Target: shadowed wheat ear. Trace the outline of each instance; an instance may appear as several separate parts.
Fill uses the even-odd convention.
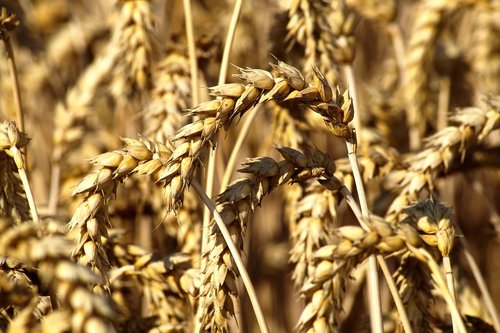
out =
[[[138,322],[144,321],[148,318],[156,317],[151,329],[180,332],[187,326],[193,314],[193,306],[195,289],[194,284],[199,272],[191,267],[191,256],[184,253],[176,253],[161,257],[133,244],[121,244],[111,236],[108,246],[112,246],[112,251],[117,269],[112,271],[110,275],[111,287],[114,297],[121,308],[128,312],[132,311],[126,301],[126,293],[131,291],[126,279],[133,279],[143,296],[146,318],[137,318]],[[116,297],[116,293],[120,293],[120,297]]]
[[[396,270],[395,275],[404,304],[408,311],[408,315],[415,332],[433,332],[432,323],[435,321],[433,307],[434,303],[432,293],[432,287],[429,269],[425,264],[408,254],[404,254],[401,259],[401,266]],[[401,223],[409,224],[418,231],[420,236],[424,243],[431,246],[437,246],[444,257],[448,255],[453,245],[455,233],[450,221],[451,215],[451,210],[438,203],[428,200],[422,202],[418,202],[410,206],[405,209],[407,216]],[[452,272],[446,271],[448,283],[453,280]],[[403,328],[400,326],[397,332],[404,332]],[[450,289],[450,293],[454,297],[454,289]]]
[[[290,7],[288,10],[288,17],[286,41],[290,44],[290,49],[296,42],[304,47],[304,65],[306,77],[312,78],[314,74],[312,71],[313,66],[317,65],[330,82],[336,82],[338,74],[332,61],[335,48],[335,36],[330,25],[328,16],[332,11],[331,4],[327,2],[321,1],[300,0],[290,2]]]
[[[113,68],[115,62],[118,56],[117,50],[111,47],[107,47],[107,52],[95,59],[80,76],[74,86],[67,91],[64,102],[58,103],[55,110],[53,141],[54,147],[51,159],[52,164],[51,169],[51,181],[49,199],[49,214],[56,214],[59,196],[61,172],[61,163],[69,150],[74,149],[84,135],[88,126],[87,121],[91,113],[91,107],[100,89],[107,80]]]
[[[472,3],[472,1],[464,0],[426,0],[421,4],[421,8],[417,17],[408,42],[404,78],[405,94],[407,121],[410,133],[409,137],[410,141],[410,147],[413,151],[421,146],[421,139],[424,134],[427,127],[427,121],[433,117],[431,104],[432,99],[429,92],[429,68],[434,51],[433,47],[438,35],[439,25],[443,21],[445,14],[455,10],[461,6]]]
[[[9,217],[13,218],[16,222],[21,221],[26,221],[30,219],[30,209],[25,195],[23,186],[18,173],[17,167],[13,159],[6,154],[2,152],[0,154],[0,174],[0,216]]]
[[[477,91],[481,93],[485,93],[500,94],[500,55],[497,53],[500,48],[500,24],[497,18],[500,14],[500,5],[494,2],[490,3],[489,2],[477,7],[475,27],[473,31],[473,40],[471,54],[473,60],[472,65],[478,76],[477,84],[481,87]]]
[[[113,70],[113,80],[111,84],[111,92],[115,97],[117,101],[123,101],[123,97],[130,98],[139,93],[144,93],[151,83],[151,71],[157,49],[156,41],[154,35],[155,22],[150,0],[119,0],[120,14],[114,34],[114,46],[118,52],[118,58],[115,66]]]
[[[479,144],[483,142],[492,131],[500,126],[500,104],[497,97],[490,97],[482,108],[474,107],[464,108],[449,118],[451,122],[456,122],[456,126],[449,126],[426,139],[426,148],[414,156],[407,157],[404,161],[408,165],[408,169],[394,171],[389,177],[392,187],[398,189],[399,193],[390,206],[387,213],[388,219],[396,221],[403,208],[418,199],[418,194],[425,188],[433,190],[435,181],[438,176],[445,175],[461,165]]]
[[[110,305],[104,297],[89,292],[87,285],[98,283],[99,278],[84,267],[74,263],[69,260],[73,243],[59,235],[46,235],[42,238],[40,224],[24,223],[14,227],[11,221],[5,218],[0,218],[0,256],[17,261],[27,266],[34,268],[42,284],[46,286],[59,301],[59,309],[55,311],[61,320],[58,324],[73,331],[90,332],[115,332],[111,324],[114,313]]]
[[[234,182],[217,198],[217,208],[233,239],[236,246],[242,250],[247,220],[252,212],[265,196],[278,186],[288,182],[294,182],[319,177],[324,174],[333,174],[334,166],[327,156],[316,150],[312,151],[309,157],[291,148],[277,148],[285,160],[278,163],[271,158],[263,157],[249,160],[240,171],[250,174],[250,178],[241,179]],[[213,222],[210,226],[210,235],[208,243],[209,252],[201,254],[208,258],[207,265],[202,273],[200,295],[200,300],[203,311],[202,329],[210,331],[226,331],[230,316],[234,316],[234,298],[237,294],[236,285],[237,272],[229,250],[216,225]]]
[[[172,52],[159,62],[153,72],[153,89],[150,103],[146,108],[144,116],[145,128],[145,137],[161,142],[165,142],[180,128],[190,121],[190,117],[183,117],[181,112],[188,107],[191,94],[189,64],[189,59],[180,53]]]

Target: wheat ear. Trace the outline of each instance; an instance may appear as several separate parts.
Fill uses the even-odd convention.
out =
[[[17,167],[13,159],[3,152],[0,155],[0,168],[2,171],[0,174],[0,216],[9,217],[13,218],[16,222],[21,221],[26,221],[30,219],[30,207],[25,196],[25,192],[21,181],[19,175]]]
[[[247,219],[251,213],[266,195],[278,186],[290,181],[298,181],[318,177],[324,173],[332,174],[334,166],[330,162],[327,157],[318,151],[314,151],[310,157],[290,148],[277,148],[286,160],[279,162],[267,157],[258,158],[249,160],[240,171],[251,174],[251,178],[241,179],[234,182],[217,198],[217,208],[237,247],[242,248]],[[202,273],[202,286],[200,292],[204,312],[202,328],[206,330],[222,330],[226,327],[229,316],[234,315],[232,297],[237,296],[236,285],[237,273],[232,262],[229,250],[216,225],[211,224],[208,248],[211,250],[202,254],[208,258],[206,269]]]
[[[66,322],[70,323],[70,328],[75,331],[115,332],[111,323],[114,312],[106,299],[89,291],[86,285],[98,282],[98,277],[85,268],[68,260],[73,244],[59,235],[47,235],[40,239],[41,228],[40,224],[26,223],[14,227],[9,220],[2,218],[0,222],[0,256],[13,259],[36,269],[40,280],[57,296],[60,303],[60,314],[64,320],[60,324]]]
[[[463,163],[469,152],[474,150],[477,145],[484,141],[489,134],[500,125],[500,105],[496,97],[490,97],[482,108],[476,107],[471,107],[460,110],[454,115],[450,117],[450,121],[455,122],[455,126],[449,126],[431,136],[427,139],[426,148],[414,156],[408,156],[404,161],[409,167],[405,170],[398,170],[389,175],[390,186],[399,188],[399,193],[390,206],[387,213],[390,220],[397,220],[404,207],[408,206],[411,202],[416,200],[419,193],[426,188],[433,190],[435,179],[440,175],[449,173],[455,167]]]
[[[447,12],[455,10],[461,4],[467,3],[467,1],[453,0],[443,0],[435,1],[429,0],[423,2],[421,10],[414,25],[408,44],[404,78],[407,119],[408,126],[410,131],[410,147],[413,151],[421,146],[421,139],[426,129],[426,121],[429,110],[430,95],[428,91],[429,77],[427,68],[433,53],[433,45],[437,38],[438,34],[439,24]]]
[[[90,266],[104,278],[106,288],[108,284],[107,274],[110,268],[110,264],[103,246],[102,240],[108,238],[108,227],[110,223],[108,213],[109,201],[114,194],[119,183],[124,181],[129,176],[135,173],[151,175],[156,174],[163,166],[165,162],[170,156],[171,150],[167,146],[142,138],[138,140],[124,138],[126,147],[120,151],[115,151],[102,154],[92,159],[91,163],[96,165],[96,170],[85,177],[75,188],[73,194],[84,193],[85,197],[80,203],[68,225],[69,230],[75,232],[73,236],[77,239],[78,247],[74,255],[81,262]]]
[[[242,0],[236,0],[234,8],[232,13],[224,48],[222,61],[221,62],[218,81],[218,85],[222,86],[226,81],[227,72],[229,64],[229,58],[233,43],[237,25],[238,23],[242,8],[243,2]],[[215,159],[217,150],[217,146],[216,144],[217,138],[215,138],[214,147],[209,154],[207,171],[206,176],[205,192],[210,197],[212,196],[213,192],[215,172]],[[206,247],[208,243],[208,236],[207,232],[209,225],[210,213],[208,207],[204,210],[203,217],[202,252],[206,251]],[[196,318],[201,320],[201,314]],[[202,266],[206,263],[203,261]]]
[[[193,309],[190,298],[194,296],[194,280],[199,271],[191,268],[191,256],[184,253],[176,253],[161,257],[133,244],[124,244],[114,237],[110,237],[110,243],[105,245],[112,247],[110,256],[114,256],[116,261],[116,268],[110,275],[110,281],[113,292],[127,293],[127,277],[136,281],[135,285],[143,294],[145,313],[148,317],[157,316],[153,326],[158,330],[170,330],[179,332],[188,325],[188,321],[193,314]],[[127,301],[119,305],[124,308],[128,307]]]

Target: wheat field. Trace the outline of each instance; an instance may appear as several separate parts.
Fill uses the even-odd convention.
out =
[[[500,2],[493,0],[364,0],[214,1],[130,0],[0,0],[0,332],[357,332],[432,333],[500,332],[498,275],[500,271],[500,94]]]

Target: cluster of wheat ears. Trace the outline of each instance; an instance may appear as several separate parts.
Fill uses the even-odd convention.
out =
[[[0,12],[0,304],[0,332],[409,332],[500,332],[500,321],[495,306],[500,304],[500,289],[497,284],[500,222],[500,2],[493,0],[334,0],[244,1],[96,0],[2,0]]]

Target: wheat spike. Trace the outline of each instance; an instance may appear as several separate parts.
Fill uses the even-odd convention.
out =
[[[277,73],[275,79],[269,72],[259,69],[241,69],[239,77],[246,81],[246,85],[235,83],[226,84],[210,88],[211,94],[220,98],[203,103],[189,110],[189,114],[201,118],[185,126],[178,131],[173,138],[174,141],[180,141],[175,148],[170,159],[167,163],[167,171],[159,177],[165,182],[165,194],[167,209],[176,210],[182,202],[183,191],[189,183],[202,157],[211,145],[215,143],[217,136],[223,127],[226,131],[235,117],[240,116],[256,105],[272,100],[279,102],[300,103],[305,103],[321,112],[334,113],[342,118],[343,111],[336,111],[340,108],[336,103],[343,103],[344,99],[337,95],[339,102],[331,103],[332,97],[332,90],[322,75],[321,80],[315,81],[315,86],[306,84],[302,73],[295,68],[283,62],[279,61],[277,65],[272,65]],[[341,120],[333,119],[329,126],[343,135],[350,135],[347,126],[343,124]],[[318,71],[316,75],[321,75]]]
[[[147,317],[140,320],[152,317],[157,317],[150,328],[162,331],[182,332],[193,313],[191,302],[194,295],[193,279],[199,273],[190,266],[191,256],[183,253],[172,254],[164,257],[160,257],[135,245],[129,244],[121,244],[112,236],[108,245],[112,247],[111,252],[118,268],[109,276],[112,283],[111,287],[116,299],[116,293],[122,294],[121,299],[127,291],[127,278],[137,281],[136,285],[144,295],[144,305],[147,310]],[[129,303],[119,304],[122,308],[129,309]],[[128,312],[134,312],[132,307]]]
[[[182,117],[181,112],[188,107],[191,94],[189,67],[189,59],[185,56],[176,52],[172,52],[163,59],[159,63],[153,72],[153,82],[154,86],[150,103],[147,107],[145,113],[146,137],[156,140],[160,142],[164,142],[174,134],[176,130],[187,124],[190,120],[190,117]]]
[[[473,38],[471,54],[473,58],[472,64],[477,76],[478,91],[481,93],[500,94],[500,83],[499,79],[500,71],[500,26],[496,18],[500,15],[500,6],[496,3],[488,3],[483,6],[478,7],[477,12],[475,26],[473,33]]]
[[[427,120],[432,118],[432,99],[429,92],[429,70],[430,60],[434,52],[433,46],[438,36],[440,22],[444,19],[445,14],[458,8],[458,6],[468,3],[468,1],[454,0],[444,0],[434,1],[431,0],[423,2],[420,12],[412,29],[412,33],[408,43],[405,68],[405,94],[407,121],[410,131],[410,149],[417,149],[421,144],[421,139],[425,132],[427,127]]]
[[[396,227],[380,218],[373,216],[366,222],[370,227],[371,231],[366,231],[356,226],[345,226],[334,230],[336,236],[332,244],[321,247],[315,254],[315,264],[308,280],[301,289],[301,294],[306,300],[306,305],[299,320],[298,327],[301,332],[339,332],[340,314],[342,310],[342,297],[346,282],[353,269],[368,258],[372,254],[389,255],[395,253],[406,252],[407,242],[413,246],[421,246],[418,233],[414,228],[408,225]]]
[[[134,173],[153,175],[159,171],[171,154],[171,149],[164,145],[142,138],[138,140],[130,139],[123,139],[127,146],[122,150],[105,153],[94,158],[91,162],[96,165],[97,169],[82,180],[74,190],[73,194],[85,193],[85,197],[81,202],[68,225],[79,245],[75,255],[79,262],[89,265],[107,281],[107,274],[110,268],[110,264],[103,247],[102,240],[108,237],[107,229],[110,224],[108,213],[109,201],[115,193],[118,184]]]
[[[217,199],[217,208],[232,236],[236,246],[242,248],[244,235],[246,230],[246,223],[249,215],[268,193],[278,186],[291,181],[301,181],[327,174],[332,174],[334,168],[327,156],[318,151],[314,150],[309,157],[291,148],[277,148],[285,160],[277,162],[268,157],[263,157],[249,160],[240,171],[251,175],[251,177],[238,180],[232,183]],[[202,326],[205,331],[220,332],[226,330],[230,316],[234,316],[234,308],[233,297],[237,294],[236,283],[237,271],[231,258],[229,250],[215,224],[213,222],[210,227],[210,236],[207,248],[211,250],[203,255],[208,258],[206,269],[202,272],[200,298],[203,314]]]
[[[115,97],[117,101],[123,101],[123,96],[130,98],[137,94],[146,90],[151,84],[151,70],[157,50],[156,40],[154,34],[155,21],[150,1],[146,0],[119,0],[120,14],[114,33],[114,47],[118,49],[119,58],[113,70],[113,81],[111,85],[111,92]]]
[[[390,182],[399,189],[398,195],[393,201],[386,214],[390,220],[397,220],[403,208],[418,199],[418,195],[423,189],[427,188],[432,191],[434,187],[434,181],[439,174],[446,174],[462,163],[471,149],[485,140],[490,133],[500,125],[500,110],[497,98],[489,98],[483,108],[473,107],[463,109],[449,119],[458,125],[447,127],[428,138],[426,144],[426,148],[414,156],[407,157],[404,162],[409,166],[407,170],[398,170],[389,175]]]
[[[3,172],[0,172],[0,184],[1,188],[0,195],[0,216],[10,217],[17,221],[26,221],[30,219],[28,203],[24,194],[24,190],[21,183],[15,162],[6,154],[2,152],[0,155],[0,168]]]

